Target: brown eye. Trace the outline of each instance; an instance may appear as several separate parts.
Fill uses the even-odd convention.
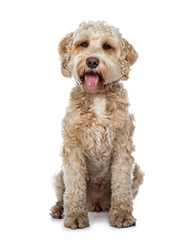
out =
[[[104,44],[103,47],[103,49],[107,50],[111,49],[111,46],[107,44]]]
[[[80,44],[82,45],[81,46],[85,48],[89,47],[88,46],[88,42],[84,42]]]

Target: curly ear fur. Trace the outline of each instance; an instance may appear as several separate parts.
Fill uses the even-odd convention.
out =
[[[71,49],[72,45],[72,42],[73,38],[72,40],[73,33],[69,33],[71,34],[67,34],[64,39],[61,40],[58,47],[58,51],[60,55],[61,59],[61,68],[62,74],[66,77],[71,77],[71,71],[68,65],[70,60]]]
[[[122,80],[127,80],[129,77],[130,66],[134,64],[136,61],[138,57],[138,53],[137,53],[132,45],[128,43],[128,41],[122,38],[122,45],[121,60],[120,58],[121,64],[122,76]]]

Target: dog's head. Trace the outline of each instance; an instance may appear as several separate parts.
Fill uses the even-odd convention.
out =
[[[122,80],[127,80],[129,75],[130,67],[137,59],[138,55],[133,46],[126,41],[115,27],[110,26],[103,22],[89,22],[87,23],[83,22],[75,32],[66,35],[64,39],[62,39],[59,45],[59,53],[61,57],[61,67],[62,73],[65,77],[69,77],[73,76],[76,80],[78,84],[80,84],[85,91],[92,92],[104,91],[106,89],[115,82]]]

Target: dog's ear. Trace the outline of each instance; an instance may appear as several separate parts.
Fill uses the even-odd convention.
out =
[[[129,43],[128,42],[127,40],[123,39],[124,44],[123,45],[122,55],[124,55],[125,59],[128,63],[129,65],[130,63],[130,66],[134,64],[136,61],[138,57],[138,54],[135,50],[133,46]]]
[[[73,33],[69,33],[71,34],[67,34],[60,42],[58,46],[58,51],[60,55],[61,59],[61,68],[62,74],[66,77],[71,77],[71,70],[68,65],[70,60],[71,51],[73,38],[72,39]]]
[[[133,46],[129,43],[128,42],[128,41],[122,38],[122,50],[121,54],[122,70],[122,80],[127,80],[129,77],[130,66],[134,64],[136,61],[138,57],[138,53],[135,50]]]

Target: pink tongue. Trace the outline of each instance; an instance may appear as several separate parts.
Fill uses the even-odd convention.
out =
[[[98,74],[90,75],[92,74],[85,74],[85,79],[86,85],[90,87],[94,87],[98,84],[99,78]]]

